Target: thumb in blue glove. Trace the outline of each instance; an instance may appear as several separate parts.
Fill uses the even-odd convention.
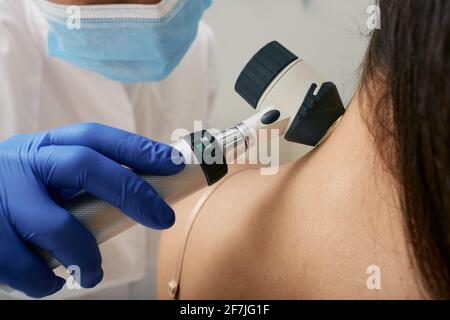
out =
[[[31,245],[52,253],[65,267],[76,265],[82,270],[81,287],[90,288],[98,284],[103,276],[100,253],[95,239],[89,231],[67,211],[56,204],[55,199],[63,199],[81,190],[85,191],[117,207],[137,222],[145,226],[157,229],[166,229],[173,225],[175,218],[174,212],[143,179],[123,166],[124,165],[144,173],[158,175],[169,175],[178,173],[184,167],[171,159],[173,148],[127,132],[97,124],[86,123],[28,135],[18,135],[0,143],[0,282],[36,298],[47,296],[59,291],[66,282],[54,274],[44,262],[29,249]]]

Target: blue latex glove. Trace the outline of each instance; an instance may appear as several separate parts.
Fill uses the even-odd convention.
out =
[[[33,245],[50,252],[65,266],[78,265],[82,271],[81,286],[88,288],[95,286],[102,280],[101,256],[95,238],[84,226],[69,213],[57,205],[56,199],[63,199],[81,190],[100,198],[119,208],[137,222],[151,228],[164,229],[173,225],[175,218],[174,212],[143,179],[120,164],[122,164],[145,173],[159,175],[172,175],[183,169],[183,165],[175,165],[171,158],[173,148],[130,133],[97,124],[81,124],[35,134],[18,135],[0,143],[0,284],[5,284],[32,297],[43,297],[59,291],[64,285],[65,281],[55,275],[43,261],[28,248]]]

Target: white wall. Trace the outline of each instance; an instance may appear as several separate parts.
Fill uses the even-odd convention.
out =
[[[367,32],[365,22],[367,18],[366,9],[371,1],[367,0],[214,0],[214,4],[206,15],[206,22],[215,29],[218,45],[220,58],[220,90],[218,99],[219,119],[217,126],[222,127],[232,125],[251,114],[252,110],[233,90],[235,81],[241,70],[250,57],[265,44],[273,40],[278,40],[321,72],[330,80],[337,84],[347,104],[353,93],[356,76],[356,72],[366,47],[366,38],[362,35]]]

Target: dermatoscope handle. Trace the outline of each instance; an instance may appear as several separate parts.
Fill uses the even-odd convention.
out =
[[[87,194],[83,194],[65,203],[63,207],[77,218],[95,237],[98,245],[112,238],[137,224],[118,209],[106,202]],[[145,175],[141,176],[145,181],[149,183],[162,198],[170,205],[171,205],[208,185],[205,175],[190,145],[185,140],[181,140],[172,146],[180,151],[186,160],[186,166],[183,171],[176,175],[172,176],[157,176]],[[38,253],[46,262],[53,269],[59,266],[61,263],[48,252],[40,251]]]

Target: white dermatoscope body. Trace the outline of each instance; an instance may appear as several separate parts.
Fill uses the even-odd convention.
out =
[[[289,141],[314,147],[324,138],[329,130],[338,121],[345,111],[336,88],[332,83],[326,82],[322,76],[308,65],[277,42],[272,42],[259,51],[245,67],[236,84],[236,91],[251,105],[256,109],[256,114],[234,127],[218,133],[207,130],[195,133],[173,144],[173,147],[182,153],[187,163],[185,169],[177,175],[167,177],[145,175],[141,177],[149,183],[162,198],[170,205],[224,178],[228,173],[227,161],[234,159],[251,148],[255,138],[254,133],[261,129],[277,128],[281,138]],[[135,222],[113,206],[88,194],[83,194],[65,203],[64,208],[70,212],[85,226],[90,230],[100,244],[112,238],[133,226]],[[50,253],[38,251],[52,269],[61,265]],[[224,160],[217,163],[203,160],[203,154],[212,154],[207,152],[209,148],[214,148],[215,156]]]

